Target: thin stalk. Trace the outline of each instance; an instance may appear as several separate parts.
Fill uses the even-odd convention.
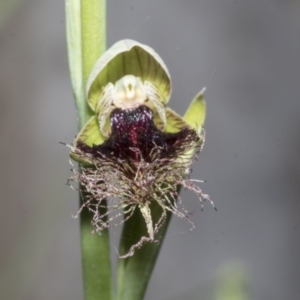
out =
[[[93,230],[90,214],[86,211],[81,214],[81,237],[82,251],[83,273],[84,288],[85,300],[108,299],[113,299],[111,278],[112,279],[110,259],[109,238],[109,234],[108,230],[104,230],[100,236],[91,236],[90,232]],[[81,0],[81,28],[82,50],[82,62],[83,86],[85,86],[89,75],[96,61],[106,49],[106,0]],[[92,111],[86,104],[85,108],[86,122],[92,115]]]
[[[79,124],[80,130],[93,114],[87,103],[85,95],[85,86],[89,75],[96,61],[106,49],[106,0],[66,0],[66,13],[68,53],[72,85],[78,114]],[[84,300],[109,300],[113,299],[112,282],[112,276],[110,260],[109,237],[108,230],[104,230],[100,236],[91,235],[92,228],[89,212],[84,210],[80,215],[81,244],[82,258],[82,265],[84,288]],[[81,202],[85,200],[81,198]]]

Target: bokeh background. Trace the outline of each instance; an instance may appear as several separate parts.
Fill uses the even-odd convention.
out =
[[[216,213],[207,203],[202,213],[198,201],[192,193],[184,192],[183,196],[197,229],[189,233],[189,226],[180,219],[173,218],[147,292],[146,299],[174,300],[187,299],[224,300],[228,284],[241,293],[237,299],[270,300],[300,300],[300,157],[300,2],[295,0],[214,0],[184,1],[108,0],[108,46],[123,38],[131,38],[150,45],[160,54],[169,68],[173,81],[173,96],[169,105],[182,115],[189,102],[202,87],[206,86],[208,113],[206,125],[207,139],[204,150],[194,167],[193,177],[207,180],[202,189],[211,195],[218,209]],[[58,142],[71,143],[77,131],[77,120],[68,71],[64,9],[64,1],[28,0],[0,1],[0,191],[0,300],[22,300],[83,299],[80,257],[79,222],[70,216],[77,210],[77,194],[64,185],[70,175],[67,149]],[[112,231],[112,258],[116,262],[119,231]]]

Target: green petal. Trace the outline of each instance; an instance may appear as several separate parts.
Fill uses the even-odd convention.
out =
[[[167,123],[164,131],[170,133],[176,133],[180,131],[184,128],[189,127],[189,124],[179,115],[176,112],[169,108],[166,108],[166,115]]]
[[[106,139],[102,134],[100,131],[97,117],[93,115],[83,128],[78,134],[73,144],[76,149],[76,144],[80,141],[87,145],[91,147],[94,145],[98,145],[102,144],[105,140]],[[84,159],[82,158],[72,151],[71,150],[70,156],[72,159],[78,162],[85,164],[92,164],[92,160]]]
[[[75,144],[79,141],[80,141],[87,145],[91,147],[94,145],[99,145],[103,143],[106,139],[101,133],[99,127],[98,121],[96,116],[94,116],[90,118],[90,119],[83,128],[78,134],[75,140]]]
[[[204,87],[195,97],[192,101],[185,114],[183,119],[193,128],[200,134],[201,132],[202,127],[205,121],[206,111],[206,103],[204,99],[204,95],[205,89]]]
[[[109,82],[114,83],[125,75],[133,75],[141,78],[143,82],[148,81],[155,85],[159,91],[165,104],[168,102],[171,94],[171,82],[170,75],[165,64],[158,54],[150,47],[139,43],[135,41],[127,39],[128,40],[121,40],[115,44],[102,55],[96,63],[88,79],[86,92],[89,105],[95,111],[98,100],[102,90]]]

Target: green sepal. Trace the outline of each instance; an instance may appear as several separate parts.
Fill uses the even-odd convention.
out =
[[[204,97],[205,87],[196,95],[190,104],[183,118],[174,111],[168,107],[166,109],[166,116],[167,122],[164,131],[170,133],[174,133],[178,132],[184,128],[189,127],[195,129],[200,136],[201,133],[203,124],[204,124],[206,113],[206,103]]]
[[[168,102],[171,94],[171,81],[169,72],[165,64],[158,54],[150,47],[132,40],[126,39],[128,40],[122,40],[116,43],[101,56],[96,63],[89,77],[86,88],[87,100],[92,110],[95,110],[103,88],[109,83],[114,83],[126,75],[133,75],[137,77],[140,77],[143,82],[148,81],[155,85],[159,92],[165,104]]]
[[[103,136],[99,128],[98,120],[96,116],[94,116],[90,118],[90,119],[85,125],[81,131],[78,134],[75,140],[75,144],[79,141],[80,141],[87,145],[91,147],[94,145],[99,145],[103,143],[107,138]]]
[[[73,144],[74,150],[76,150],[76,147],[79,141],[91,147],[95,145],[99,145],[103,143],[107,138],[103,136],[99,128],[99,125],[98,120],[96,116],[92,116],[89,120],[78,134]],[[73,151],[71,151],[70,156],[73,160],[86,165],[93,165],[92,160],[87,159],[89,158],[84,158],[84,159],[77,154]]]
[[[176,133],[182,130],[183,128],[190,127],[190,125],[179,115],[174,111],[168,107],[166,109],[166,117],[167,121],[166,126],[164,131],[168,133]]]
[[[204,99],[204,95],[205,89],[204,87],[194,98],[190,104],[183,118],[186,122],[200,134],[202,130],[202,127],[205,121],[206,113],[206,103]]]

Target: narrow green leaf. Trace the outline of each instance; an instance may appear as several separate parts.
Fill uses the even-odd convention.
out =
[[[85,122],[85,113],[87,104],[86,103],[83,83],[82,66],[81,24],[81,7],[80,0],[66,0],[65,4],[66,10],[66,20],[67,42],[68,57],[70,74],[74,97],[78,115],[79,121],[79,128],[82,128]]]

